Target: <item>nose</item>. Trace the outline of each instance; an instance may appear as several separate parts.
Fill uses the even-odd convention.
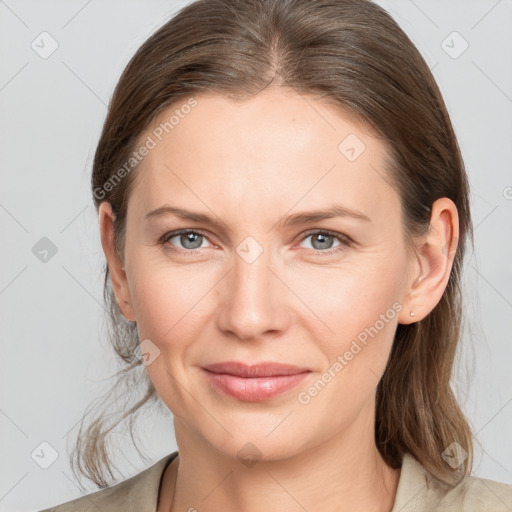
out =
[[[219,302],[217,320],[219,329],[226,334],[247,341],[261,339],[270,335],[274,337],[286,331],[290,324],[292,313],[290,305],[287,301],[292,294],[288,289],[276,270],[269,256],[269,251],[264,250],[254,261],[246,260],[236,252],[233,259],[233,267],[223,281],[219,291]]]

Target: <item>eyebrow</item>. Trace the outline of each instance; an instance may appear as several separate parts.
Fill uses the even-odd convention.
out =
[[[371,219],[360,211],[347,208],[340,205],[335,205],[327,209],[304,212],[291,215],[287,217],[279,223],[287,226],[301,224],[317,222],[324,219],[339,217],[350,217],[359,220],[363,220],[371,223]]]
[[[145,219],[148,220],[165,216],[170,214],[180,218],[198,223],[200,223],[223,229],[228,232],[232,232],[232,230],[225,224],[221,221],[215,219],[206,214],[195,212],[181,208],[175,207],[168,205],[164,205],[145,214]]]
[[[327,209],[302,212],[284,217],[284,219],[280,220],[276,225],[288,226],[292,226],[317,222],[324,219],[328,219],[338,217],[348,217],[364,221],[371,222],[371,218],[359,211],[347,208],[340,205],[335,205]],[[228,232],[233,232],[224,222],[217,220],[204,213],[196,212],[168,205],[164,205],[146,213],[145,219],[148,220],[165,216],[170,214],[183,219],[212,226],[223,229]]]

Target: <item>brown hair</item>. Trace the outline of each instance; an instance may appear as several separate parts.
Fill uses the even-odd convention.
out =
[[[288,87],[301,94],[307,94],[352,113],[369,125],[388,147],[388,173],[401,198],[404,231],[409,240],[427,231],[433,201],[448,196],[458,208],[460,234],[449,282],[440,302],[426,318],[410,325],[398,325],[389,361],[377,390],[375,436],[376,444],[387,464],[399,468],[404,452],[412,453],[431,474],[452,483],[472,469],[472,434],[449,384],[460,331],[462,311],[460,277],[467,235],[472,236],[468,185],[463,162],[445,104],[431,72],[416,47],[386,11],[368,0],[198,0],[182,9],[150,37],[133,56],[116,86],[95,154],[92,175],[93,198],[97,209],[102,201],[110,201],[115,215],[115,246],[121,258],[123,254],[127,204],[137,171],[128,172],[114,183],[113,178],[126,163],[153,119],[164,109],[201,93],[215,93],[243,101],[270,85]],[[114,422],[107,426],[102,408],[84,432],[84,415],[75,448],[78,470],[101,487],[107,486],[106,471],[112,475],[107,437],[119,423],[129,417],[133,441],[133,416],[144,404],[160,400],[137,354],[139,342],[135,323],[128,322],[122,314],[111,290],[108,268],[105,264],[104,297],[109,311],[112,343],[123,367],[107,398],[125,384],[124,397],[133,397],[133,389],[142,394],[131,406],[122,406]],[[461,472],[454,469],[442,459],[442,453],[454,440],[470,454]]]

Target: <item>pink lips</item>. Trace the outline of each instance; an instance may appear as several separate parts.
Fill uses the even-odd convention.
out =
[[[202,367],[210,383],[215,389],[243,401],[253,402],[267,400],[281,394],[297,385],[309,374],[310,370],[290,365],[269,362],[255,365],[248,365],[237,362],[222,362]]]

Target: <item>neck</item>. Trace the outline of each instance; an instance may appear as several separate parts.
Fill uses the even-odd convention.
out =
[[[353,429],[353,435],[334,436],[320,445],[303,450],[286,459],[272,460],[261,460],[251,467],[244,466],[237,458],[224,456],[200,439],[196,437],[176,419],[175,426],[179,449],[179,455],[167,469],[163,482],[158,512],[173,512],[180,510],[208,512],[222,510],[226,512],[240,511],[253,512],[264,510],[270,512],[295,512],[299,510],[320,510],[324,512],[357,511],[369,510],[388,512],[392,509],[401,470],[391,468],[385,464],[374,443],[373,422],[362,430]]]

